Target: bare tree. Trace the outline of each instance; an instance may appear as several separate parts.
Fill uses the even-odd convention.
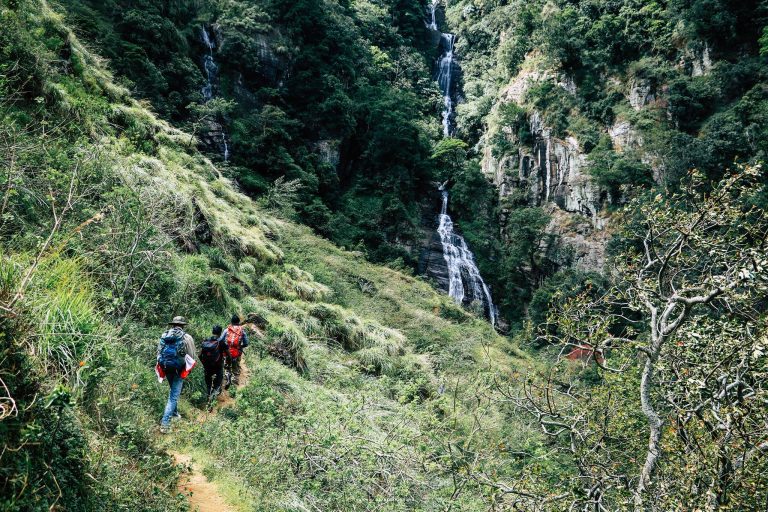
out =
[[[706,510],[715,510],[729,500],[728,492],[755,484],[757,461],[764,461],[768,424],[765,362],[764,299],[768,281],[768,261],[765,250],[768,221],[755,202],[765,188],[760,179],[760,167],[743,167],[711,188],[697,172],[691,175],[682,194],[632,204],[626,213],[628,247],[615,262],[615,289],[596,299],[586,292],[553,312],[544,338],[562,348],[548,374],[532,378],[521,390],[503,389],[505,398],[535,417],[545,435],[555,441],[575,464],[578,493],[573,492],[571,509],[612,510],[621,505],[639,510],[658,510],[666,500],[701,499]],[[630,418],[624,427],[637,426],[637,411],[645,421],[647,441],[644,449],[631,431],[625,438],[614,417],[624,414]],[[585,384],[584,372],[571,359],[584,359],[584,353],[602,376],[598,384]],[[683,460],[683,470],[671,462]],[[634,387],[635,404],[629,397]]]

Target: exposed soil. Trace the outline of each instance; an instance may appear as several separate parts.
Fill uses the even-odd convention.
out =
[[[201,512],[237,512],[235,508],[228,504],[219,491],[216,483],[209,481],[202,471],[202,467],[192,459],[191,455],[179,452],[170,451],[176,464],[188,468],[188,472],[180,478],[178,488],[181,493],[187,495],[192,511]],[[223,391],[217,399],[217,403],[212,411],[201,410],[195,419],[199,423],[203,423],[211,415],[216,413],[218,409],[232,403],[233,399],[227,391]],[[246,386],[250,375],[244,359],[241,363],[240,387]]]
[[[182,476],[179,481],[179,491],[188,496],[189,501],[192,511],[201,512],[235,512],[235,509],[228,505],[225,499],[221,496],[215,483],[211,482],[203,475],[201,466],[193,461],[190,455],[176,452],[171,452],[176,464],[189,468],[189,472]]]
[[[219,409],[231,404],[234,400],[230,395],[228,391],[222,389],[222,392],[218,395],[216,402],[211,410],[200,410],[195,419],[196,423],[203,423],[212,415],[216,414]],[[244,387],[249,381],[250,375],[248,367],[244,359],[241,362],[241,367],[240,384],[236,387],[240,388]]]

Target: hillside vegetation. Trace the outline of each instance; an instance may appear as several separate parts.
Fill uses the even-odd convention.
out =
[[[763,510],[768,494],[768,336],[766,330],[768,195],[764,170],[766,13],[764,2],[713,0],[633,1],[459,1],[437,6],[438,29],[457,32],[458,136],[441,139],[437,117],[441,97],[430,71],[440,35],[424,26],[425,5],[411,0],[181,1],[0,0],[0,509],[12,511],[183,511],[192,505],[178,461],[194,460],[194,469],[233,510],[610,511]],[[157,428],[169,388],[154,377],[157,339],[173,315],[185,315],[197,341],[237,312],[253,334],[245,356],[246,382],[211,408],[200,368],[185,383],[178,420],[164,437]],[[503,334],[413,272],[437,181],[450,184],[451,210],[501,308]],[[599,212],[569,211],[520,176],[523,155],[543,154],[547,172],[555,167],[548,148],[564,143],[585,171],[571,187],[590,186]],[[600,266],[578,267],[562,239],[569,230],[586,239],[599,232]],[[500,182],[486,171],[493,160],[516,162]],[[618,125],[636,138],[621,145],[610,137]]]
[[[147,99],[162,117],[209,140],[205,147],[221,161],[221,133],[226,134],[231,152],[228,164],[245,193],[262,195],[277,178],[298,184],[295,217],[338,244],[366,252],[374,261],[389,261],[400,258],[413,266],[419,254],[408,247],[417,241],[421,210],[418,201],[430,188],[434,167],[429,158],[432,143],[439,134],[435,111],[441,99],[436,84],[429,78],[432,55],[430,36],[423,23],[423,6],[418,0],[357,1],[351,2],[304,0],[289,2],[266,0],[251,2],[232,0],[203,2],[184,0],[176,2],[64,0],[67,17],[82,37],[94,44],[129,88],[139,97]],[[201,40],[203,28],[210,34],[217,71],[211,88],[217,101],[205,101],[202,92],[207,73],[199,68],[209,50]]]
[[[473,247],[477,247],[482,271],[489,276],[503,312],[511,321],[526,319],[517,305],[522,301],[530,305],[532,315],[542,319],[553,290],[580,287],[587,281],[595,282],[602,268],[593,261],[572,268],[582,247],[557,235],[578,224],[576,239],[589,234],[597,222],[584,212],[587,202],[603,222],[634,197],[654,188],[666,192],[675,192],[692,168],[717,181],[736,163],[755,163],[765,160],[768,119],[766,84],[765,26],[768,21],[768,5],[762,1],[698,0],[644,1],[527,1],[463,0],[446,4],[447,27],[458,34],[456,49],[462,69],[464,102],[458,106],[458,135],[474,149],[468,156],[480,162],[485,173],[497,166],[501,176],[487,178],[497,180],[498,207],[495,213],[468,205],[460,215]],[[552,168],[579,168],[579,177],[566,177],[566,189],[579,189],[589,179],[595,198],[572,192],[582,203],[582,212],[569,203],[568,212],[582,214],[563,217],[551,211],[556,201],[523,178],[522,159],[559,143],[568,153],[549,156]],[[486,193],[487,184],[474,181],[470,198]],[[503,235],[496,244],[487,244],[501,229]],[[561,179],[553,175],[551,189]],[[507,184],[502,193],[499,178]]]
[[[3,159],[2,244],[2,381],[4,385],[0,482],[3,510],[185,510],[184,497],[175,493],[178,470],[156,440],[156,426],[168,388],[157,384],[152,370],[156,338],[172,315],[184,313],[197,340],[236,311],[264,326],[264,336],[249,349],[250,383],[238,392],[235,403],[201,426],[191,423],[169,444],[202,449],[222,479],[234,482],[242,501],[259,510],[301,510],[311,507],[346,509],[374,504],[381,509],[441,508],[451,501],[481,508],[491,497],[469,478],[465,467],[486,463],[504,472],[502,440],[516,424],[505,422],[502,410],[480,398],[500,370],[529,363],[484,321],[469,314],[413,276],[367,263],[361,254],[342,251],[304,228],[277,218],[240,193],[217,166],[189,146],[189,136],[159,119],[113,80],[97,57],[83,46],[51,8],[41,1],[3,2],[2,65],[0,72]],[[201,371],[196,371],[184,392],[182,411],[190,419],[205,408]]]

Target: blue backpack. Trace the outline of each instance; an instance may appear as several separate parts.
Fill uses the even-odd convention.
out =
[[[185,367],[185,357],[186,351],[184,341],[184,337],[185,333],[180,329],[173,329],[163,334],[160,339],[158,362],[161,366],[166,369],[170,368],[182,371]]]

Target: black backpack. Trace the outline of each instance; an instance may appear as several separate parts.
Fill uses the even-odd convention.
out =
[[[202,362],[205,366],[213,366],[221,360],[221,352],[219,348],[219,341],[217,336],[213,336],[202,341],[202,345],[201,349],[200,358]]]

